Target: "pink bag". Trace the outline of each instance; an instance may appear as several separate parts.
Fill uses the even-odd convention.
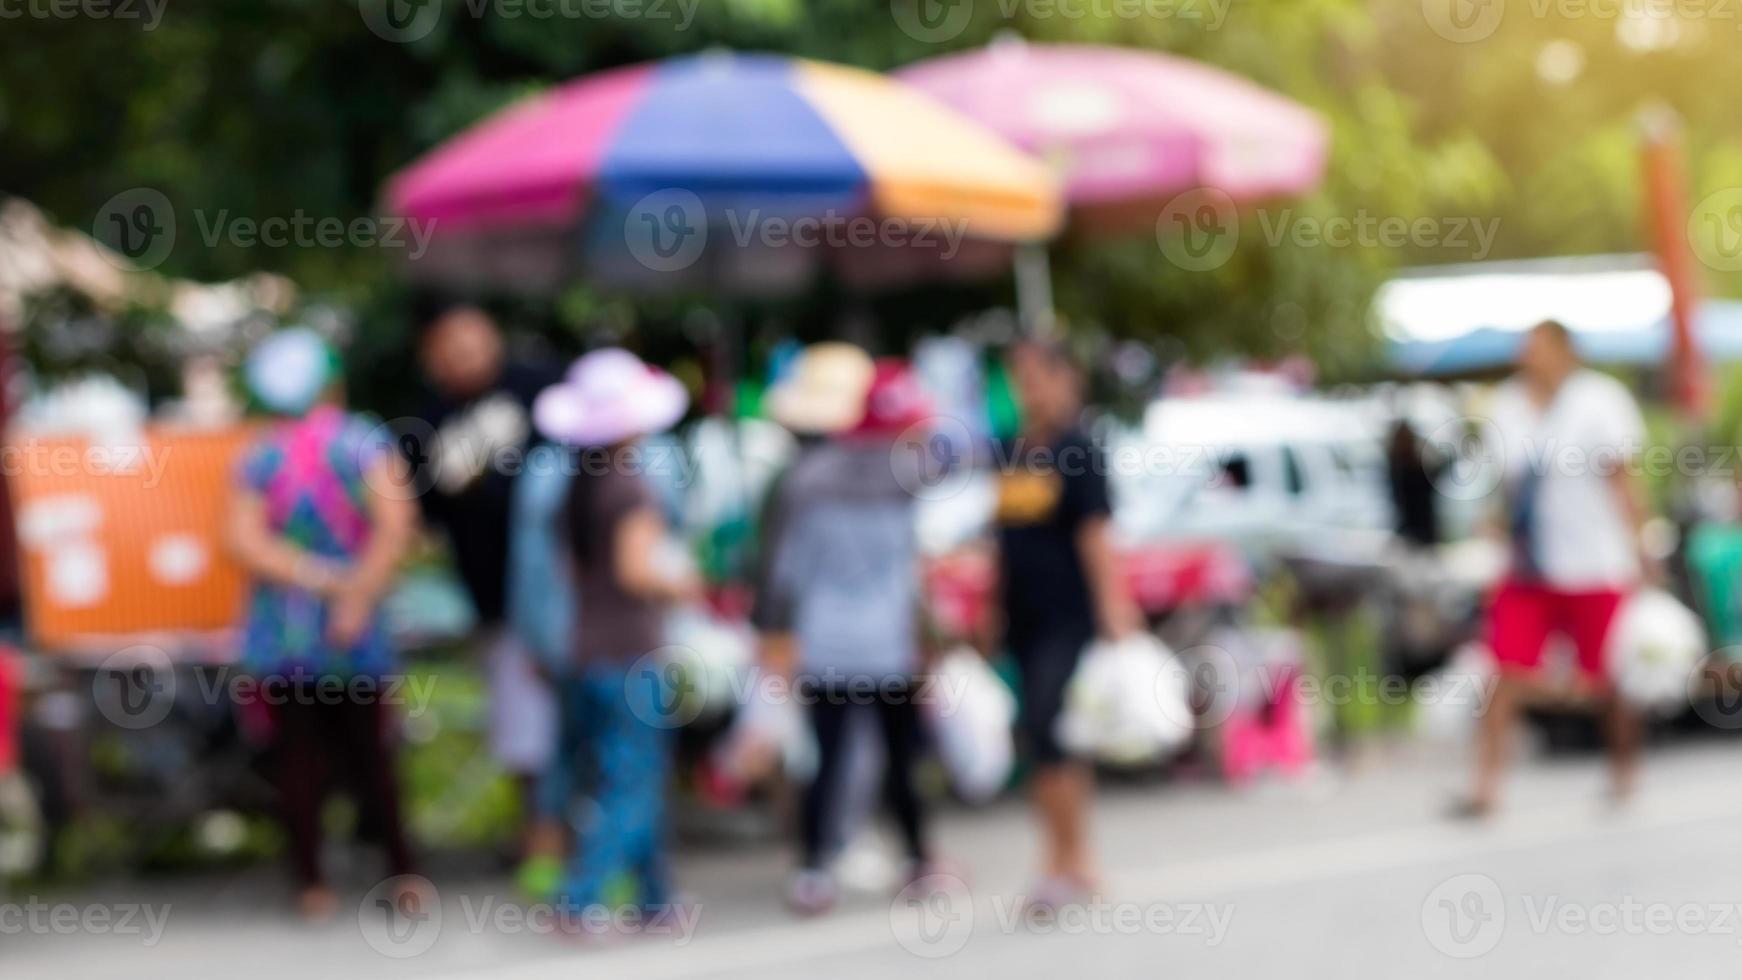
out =
[[[0,647],[0,776],[5,776],[16,768],[18,761],[18,730],[20,723],[20,689],[22,685],[21,666],[10,650]]]
[[[1314,749],[1302,705],[1299,669],[1286,665],[1277,677],[1274,696],[1257,710],[1236,712],[1224,725],[1222,759],[1224,776],[1231,783],[1240,784],[1248,782],[1264,771],[1276,770],[1290,776],[1298,775],[1314,762]]]

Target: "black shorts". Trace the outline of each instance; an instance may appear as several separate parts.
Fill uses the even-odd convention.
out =
[[[1083,650],[1093,639],[1093,627],[1070,625],[1012,634],[1007,640],[1019,672],[1021,691],[1021,707],[1018,723],[1019,734],[1028,758],[1038,767],[1054,766],[1069,760],[1070,755],[1059,743],[1056,736],[1057,721],[1062,711],[1065,692]]]

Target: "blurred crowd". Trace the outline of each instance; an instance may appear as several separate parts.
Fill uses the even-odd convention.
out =
[[[439,309],[424,324],[418,352],[432,395],[424,415],[434,452],[417,452],[345,407],[336,353],[313,331],[284,330],[254,348],[245,369],[251,396],[276,419],[243,458],[229,532],[234,550],[253,578],[243,648],[249,670],[293,687],[401,669],[380,609],[419,515],[445,532],[480,621],[476,641],[490,689],[492,751],[520,785],[526,823],[521,884],[572,909],[633,907],[648,916],[668,913],[676,899],[664,842],[673,737],[671,674],[647,668],[661,656],[672,609],[705,605],[707,588],[675,537],[651,480],[644,442],[685,417],[689,395],[677,379],[620,348],[594,349],[560,374],[507,359],[498,326],[478,307]],[[788,681],[815,753],[797,811],[797,858],[787,900],[798,913],[825,912],[836,896],[829,865],[849,788],[849,736],[869,723],[883,749],[883,794],[898,825],[908,864],[903,884],[937,873],[941,860],[927,836],[927,806],[913,775],[925,737],[920,705],[942,639],[926,608],[914,513],[935,407],[907,363],[836,341],[805,348],[765,399],[768,415],[796,435],[800,448],[765,497],[752,610],[758,677]],[[1006,354],[1023,421],[998,493],[999,617],[976,627],[981,646],[1007,645],[1019,670],[1022,728],[1046,850],[1033,902],[1062,902],[1093,893],[1098,877],[1087,832],[1088,770],[1054,735],[1077,658],[1096,636],[1117,642],[1143,627],[1114,562],[1106,470],[1080,426],[1084,379],[1062,345],[1025,339]],[[339,775],[387,852],[387,873],[416,888],[395,782],[391,717],[372,699],[291,698],[275,711],[276,782],[303,914],[323,918],[337,906],[320,864],[320,807],[331,776]],[[743,710],[738,755],[778,757],[781,723]],[[506,446],[532,453],[514,474],[491,464]]]
[[[1567,329],[1550,320],[1529,331],[1512,377],[1492,390],[1462,450],[1428,438],[1403,410],[1369,439],[1390,500],[1357,498],[1349,506],[1390,513],[1380,562],[1353,561],[1353,527],[1284,555],[1290,596],[1258,598],[1277,584],[1187,535],[1160,551],[1134,541],[1146,526],[1201,520],[1272,478],[1257,444],[1228,443],[1210,399],[1150,411],[1165,438],[1223,445],[1191,503],[1154,517],[1168,486],[1134,480],[1113,458],[1123,445],[1086,402],[1088,376],[1066,343],[1020,334],[993,352],[1012,424],[966,433],[960,407],[908,360],[834,340],[791,349],[759,403],[788,444],[770,474],[732,473],[757,508],[738,569],[707,570],[672,484],[700,479],[670,440],[698,414],[687,384],[622,347],[597,347],[565,367],[515,358],[488,311],[459,302],[425,311],[415,349],[428,396],[417,414],[389,425],[348,407],[339,352],[319,330],[282,328],[255,344],[241,365],[244,388],[259,414],[225,493],[225,544],[248,578],[237,662],[268,697],[238,707],[269,780],[301,915],[330,920],[342,906],[329,858],[327,799],[339,788],[355,804],[357,836],[383,850],[386,887],[403,909],[433,898],[401,782],[404,721],[389,691],[414,668],[387,609],[426,530],[442,537],[476,616],[461,645],[485,684],[487,750],[514,787],[510,840],[517,888],[585,940],[688,915],[691,906],[668,853],[673,796],[772,800],[793,845],[784,901],[796,916],[823,915],[839,902],[842,856],[880,801],[897,831],[897,889],[972,876],[937,847],[932,829],[942,787],[971,804],[1023,786],[1039,828],[1025,907],[1036,916],[1094,900],[1104,883],[1090,817],[1096,771],[1181,760],[1234,782],[1315,772],[1324,709],[1350,700],[1324,684],[1392,674],[1431,711],[1424,681],[1475,681],[1463,708],[1475,772],[1447,815],[1478,820],[1498,809],[1522,718],[1547,701],[1598,709],[1613,762],[1612,799],[1624,804],[1636,787],[1642,731],[1652,712],[1688,698],[1709,644],[1660,539],[1636,461],[1649,436],[1631,391],[1581,362]],[[1323,632],[1314,658],[1302,634],[1355,608],[1381,611],[1379,662],[1353,662],[1344,634]],[[1305,447],[1279,434],[1284,496],[1302,492]],[[938,505],[984,511],[969,536],[928,529]],[[17,727],[19,677],[0,673],[0,730]],[[1475,500],[1475,539],[1448,541],[1449,510]],[[1309,429],[1333,418],[1320,403],[1293,401]],[[19,765],[5,740],[0,772]],[[0,779],[3,805],[22,787]],[[1465,557],[1481,541],[1491,562]]]

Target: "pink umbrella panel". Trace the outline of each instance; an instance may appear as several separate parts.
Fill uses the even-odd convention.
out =
[[[928,60],[897,71],[895,75],[980,122],[1054,166],[1063,181],[1075,231],[1128,230],[1153,223],[1161,205],[1174,195],[1195,188],[1214,189],[1238,204],[1310,192],[1323,177],[1329,149],[1328,126],[1316,112],[1238,76],[1185,58],[1132,49],[1003,41],[980,50]]]

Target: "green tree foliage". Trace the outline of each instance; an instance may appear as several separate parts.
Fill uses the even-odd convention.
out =
[[[368,30],[356,0],[177,0],[149,31],[137,20],[30,16],[0,21],[0,190],[32,198],[65,224],[88,228],[111,195],[136,186],[159,189],[173,201],[182,226],[164,273],[218,279],[265,268],[359,309],[369,348],[381,357],[404,343],[404,296],[383,249],[242,246],[203,233],[216,216],[354,218],[373,214],[385,175],[492,110],[559,80],[608,67],[715,47],[774,50],[882,69],[988,41],[999,33],[1154,48],[1208,61],[1283,92],[1323,113],[1335,135],[1328,179],[1304,201],[1269,203],[1240,214],[1238,243],[1225,263],[1197,272],[1170,261],[1154,236],[1060,243],[1054,261],[1059,306],[1072,325],[1156,340],[1170,354],[1311,352],[1332,375],[1359,374],[1372,360],[1367,304],[1374,286],[1399,265],[1641,248],[1635,117],[1645,105],[1671,105],[1686,119],[1695,201],[1742,181],[1733,23],[1686,13],[1641,21],[1618,5],[1569,0],[1512,0],[1490,35],[1462,43],[1436,33],[1431,13],[1442,0],[1188,0],[1141,5],[1113,0],[974,0],[969,27],[940,46],[903,34],[887,3],[870,0],[663,0],[666,17],[646,16],[656,2],[569,3],[579,17],[506,16],[521,0],[441,0],[438,26],[417,41],[393,44]],[[806,335],[831,329],[846,308],[907,331],[945,326],[963,312],[1010,299],[1009,281],[861,298],[830,282],[795,302],[731,312],[769,328]],[[580,288],[545,311],[572,328],[692,323],[697,298],[631,299]],[[1296,234],[1333,220],[1429,219],[1435,238],[1334,247]],[[1497,222],[1491,250],[1441,240],[1458,221]],[[1712,270],[1713,288],[1734,290],[1735,274]]]

